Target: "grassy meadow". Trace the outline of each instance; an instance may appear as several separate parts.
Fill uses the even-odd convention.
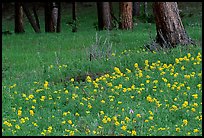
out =
[[[72,28],[68,23],[71,19],[71,5],[67,4],[63,4],[62,13],[62,33],[44,33],[44,15],[41,7],[39,7],[39,15],[42,33],[36,35],[25,17],[25,34],[13,34],[14,22],[12,10],[7,13],[2,13],[2,31],[10,30],[13,35],[2,35],[2,136],[82,136],[86,135],[121,136],[202,136],[202,20],[202,3],[185,3],[183,2],[178,4],[182,16],[183,24],[188,34],[196,43],[197,45],[181,46],[171,49],[167,49],[151,52],[146,49],[145,45],[150,44],[156,35],[156,28],[154,22],[150,23],[144,21],[141,17],[134,19],[134,29],[129,31],[116,29],[109,31],[96,31],[95,26],[97,22],[96,5],[86,7],[79,4],[78,15],[78,30],[75,34],[71,32]],[[118,5],[115,2],[114,8],[116,17]],[[94,55],[90,62],[90,54]],[[148,14],[152,14],[150,9]]]

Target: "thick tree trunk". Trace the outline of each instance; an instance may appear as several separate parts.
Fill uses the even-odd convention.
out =
[[[140,14],[140,2],[133,2],[133,14],[132,12],[133,15],[131,16],[139,16]]]
[[[72,26],[73,24],[72,28],[72,32],[77,32],[77,23],[76,10],[76,2],[72,2],[72,16],[73,22]]]
[[[119,28],[122,29],[126,29],[126,30],[134,28],[133,27],[132,12],[132,2],[119,2],[119,11],[120,21]]]
[[[97,2],[98,18],[98,26],[99,30],[108,29],[108,30],[112,29],[112,22],[111,11],[111,7],[109,2]]]
[[[21,4],[26,15],[31,25],[36,33],[40,33],[40,30],[37,25],[30,12],[27,5],[23,3],[21,3]]]
[[[188,36],[185,30],[180,17],[179,15],[179,11],[176,2],[154,2],[153,6],[154,16],[155,14],[156,28],[157,33],[156,42],[158,43],[163,47],[175,46],[178,44],[184,44],[184,45],[188,44],[192,44],[192,41]]]
[[[20,3],[19,2],[15,2],[15,33],[22,33],[26,31],[24,31],[23,22],[23,9]]]

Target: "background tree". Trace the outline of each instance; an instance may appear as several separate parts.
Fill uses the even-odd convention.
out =
[[[52,19],[52,2],[45,2],[44,9],[45,23],[45,32],[54,32],[55,28],[54,30],[54,23]]]
[[[19,2],[15,2],[15,33],[22,33],[26,31],[24,31],[23,22],[23,9],[20,3]],[[3,3],[2,6],[3,8]]]
[[[126,30],[131,29],[133,28],[132,11],[132,2],[119,2],[119,15],[120,19],[119,28],[122,29],[128,29]]]
[[[76,2],[72,2],[72,16],[73,22],[72,26],[73,24],[72,28],[72,32],[77,32],[77,23],[76,10],[76,5],[77,7]]]
[[[98,20],[98,28],[99,30],[108,29],[108,30],[112,29],[112,22],[111,11],[111,7],[110,2],[97,2],[97,6]]]
[[[57,2],[58,8],[58,12],[57,25],[57,30],[55,31],[60,32],[61,30],[61,3],[59,2]]]
[[[178,44],[184,44],[184,45],[193,43],[191,39],[188,36],[185,30],[180,17],[178,7],[176,2],[154,2],[153,5],[153,9],[155,17],[156,25],[156,29],[157,33],[156,42],[160,44],[163,47],[170,46],[174,46]]]
[[[139,16],[140,14],[140,2],[133,2],[133,11],[132,16]]]
[[[33,18],[31,12],[30,13],[29,9],[30,5],[29,7],[28,3],[21,2],[21,4],[23,8],[24,12],[28,19],[31,25],[36,33],[40,33],[40,29],[36,23],[35,19]]]
[[[36,23],[39,29],[40,29],[40,24],[39,19],[37,13],[36,3],[33,3],[33,8],[32,8],[34,15]]]
[[[45,23],[45,32],[60,32],[61,15],[61,7],[60,2],[46,2],[44,6]]]

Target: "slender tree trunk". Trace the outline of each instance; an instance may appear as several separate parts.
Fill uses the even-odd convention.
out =
[[[36,5],[34,3],[33,7],[33,11],[36,22],[37,25],[40,30],[40,24],[39,19],[37,14]]]
[[[73,22],[72,26],[73,24],[72,28],[72,32],[77,32],[77,24],[76,11],[76,2],[72,2],[72,16]]]
[[[58,12],[57,25],[57,32],[60,32],[61,30],[61,3],[59,2],[57,3],[58,7]]]
[[[147,2],[144,2],[144,13],[145,17],[148,17],[147,8]]]
[[[23,22],[23,9],[20,3],[19,2],[15,2],[15,33],[22,33],[26,31],[24,31]]]
[[[108,2],[103,2],[102,7],[103,21],[103,25],[104,29],[108,29],[108,30],[112,29],[112,25],[111,10],[110,3]]]
[[[58,14],[58,6],[56,2],[53,2],[52,5],[52,9],[51,7],[52,13],[51,12],[52,15],[52,19],[51,17],[53,24],[54,28],[54,32],[56,32],[57,28]]]
[[[133,2],[133,15],[131,16],[139,16],[140,14],[140,2]]]
[[[185,30],[180,17],[178,7],[176,2],[154,2],[153,6],[154,16],[155,14],[156,28],[157,33],[156,42],[157,42],[163,47],[176,46],[177,44],[181,44],[185,45],[188,44],[192,44],[193,42],[188,36]]]
[[[52,2],[46,2],[45,5],[44,9],[45,13],[45,32],[54,32],[55,30],[53,21],[52,16]]]
[[[119,28],[122,29],[126,29],[126,30],[134,28],[133,27],[132,12],[132,2],[119,2],[119,11],[120,21]]]
[[[37,25],[30,12],[27,5],[23,3],[21,3],[24,11],[31,25],[36,33],[40,33],[40,30]]]
[[[103,16],[102,11],[102,2],[97,2],[97,10],[98,24],[98,30],[103,30],[103,25],[102,14]]]

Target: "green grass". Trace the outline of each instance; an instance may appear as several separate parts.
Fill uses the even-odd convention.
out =
[[[197,46],[179,46],[176,48],[153,53],[145,50],[143,46],[153,41],[149,38],[150,34],[154,39],[156,35],[155,23],[144,23],[136,19],[137,25],[135,25],[133,31],[124,31],[115,29],[109,32],[105,31],[97,32],[98,37],[101,37],[99,46],[104,48],[103,50],[97,49],[100,53],[102,58],[97,57],[91,61],[89,59],[89,52],[93,51],[93,46],[96,42],[96,31],[93,25],[97,21],[96,14],[96,7],[82,7],[78,12],[79,28],[77,33],[71,33],[71,27],[65,24],[71,20],[71,10],[64,10],[70,8],[70,4],[63,9],[62,28],[62,33],[47,33],[35,34],[26,19],[25,27],[26,33],[18,35],[2,35],[2,136],[17,135],[15,136],[28,135],[36,136],[46,135],[50,136],[65,135],[132,135],[145,136],[155,135],[153,136],[175,135],[184,136],[188,135],[193,136],[202,135],[202,73],[201,28],[202,24],[201,19],[201,9],[199,4],[186,4],[181,3],[182,10],[185,14],[182,20],[185,28],[190,37],[197,42]],[[2,18],[2,30],[13,29],[13,20],[9,20]],[[111,45],[106,45],[105,41],[113,44],[110,52],[105,52]],[[43,30],[43,13],[40,12],[41,25]],[[91,80],[87,79],[87,75],[91,77]],[[117,4],[114,9],[117,11]],[[189,17],[191,11],[193,15]],[[138,62],[138,68],[135,66]]]

